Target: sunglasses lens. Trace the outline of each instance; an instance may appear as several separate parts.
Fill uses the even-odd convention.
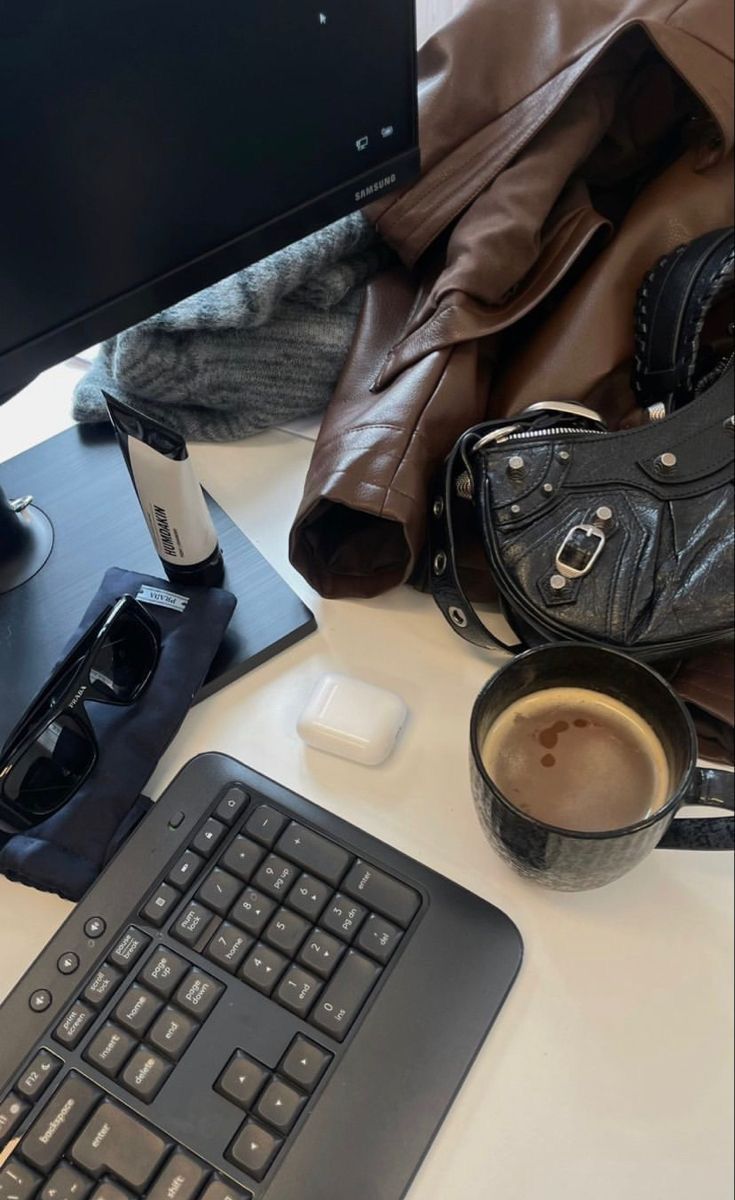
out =
[[[10,802],[18,805],[26,814],[38,817],[50,814],[60,808],[80,785],[94,764],[95,746],[87,729],[71,715],[63,713],[55,720],[50,722],[14,765],[4,783],[4,794]]]
[[[134,612],[121,614],[100,646],[90,667],[89,680],[94,692],[90,697],[117,703],[128,703],[135,699],[150,677],[157,660],[157,644],[154,636],[145,623]]]

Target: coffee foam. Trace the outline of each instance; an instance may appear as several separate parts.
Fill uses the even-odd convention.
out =
[[[630,706],[607,694],[579,687],[556,687],[537,691],[511,704],[492,724],[482,748],[482,760],[489,775],[512,803],[535,818],[552,825],[582,831],[624,828],[655,813],[667,802],[671,777],[666,752],[650,724]],[[556,734],[557,726],[564,725],[566,732]]]

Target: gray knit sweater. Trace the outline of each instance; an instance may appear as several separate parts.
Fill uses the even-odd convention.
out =
[[[390,253],[361,214],[355,214],[220,282],[103,343],[98,358],[74,391],[74,416],[81,421],[107,420],[102,388],[167,423],[190,439],[233,440],[267,427],[322,410],[328,402],[351,343],[367,279],[392,260]]]

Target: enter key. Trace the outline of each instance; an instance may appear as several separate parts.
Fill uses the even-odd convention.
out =
[[[96,1178],[104,1174],[111,1173],[136,1192],[144,1191],[171,1148],[171,1144],[128,1111],[110,1101],[104,1101],[84,1128],[72,1147],[71,1156],[74,1162],[86,1172]]]

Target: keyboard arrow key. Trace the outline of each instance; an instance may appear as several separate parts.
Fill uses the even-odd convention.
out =
[[[230,1149],[230,1155],[234,1163],[257,1180],[262,1180],[282,1144],[281,1139],[275,1137],[250,1119],[242,1128]]]

